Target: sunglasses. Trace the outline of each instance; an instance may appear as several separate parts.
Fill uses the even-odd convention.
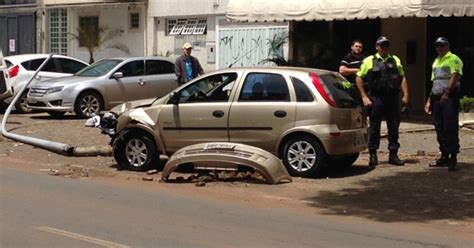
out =
[[[436,42],[435,47],[443,47],[447,45],[441,43],[437,43]]]

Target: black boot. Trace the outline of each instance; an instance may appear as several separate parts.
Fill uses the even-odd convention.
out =
[[[442,153],[440,158],[437,159],[429,164],[429,167],[444,167],[448,166],[448,154],[446,153]]]
[[[397,154],[398,153],[394,151],[390,151],[389,159],[388,163],[394,165],[398,166],[402,166],[406,163],[402,160],[400,160]]]
[[[368,153],[370,153],[369,162],[368,166],[374,167],[378,165],[378,159],[376,150],[372,150]]]
[[[457,154],[455,153],[453,154],[451,154],[450,158],[448,160],[448,171],[454,171],[456,170],[457,162]]]

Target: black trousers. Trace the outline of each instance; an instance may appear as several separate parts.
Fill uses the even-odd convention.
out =
[[[431,100],[432,108],[434,119],[434,124],[437,136],[437,140],[439,144],[439,148],[442,153],[447,154],[455,154],[459,153],[459,147],[460,149],[459,140],[459,94],[455,93],[450,95],[447,101],[442,102],[439,96],[431,96]]]
[[[400,145],[398,142],[399,134],[400,119],[400,115],[399,94],[392,94],[394,95],[376,96],[371,96],[372,105],[369,110],[369,120],[370,124],[369,129],[369,142],[368,146],[369,150],[375,151],[379,148],[380,142],[380,135],[381,123],[384,117],[385,117],[386,122],[388,130],[388,142],[389,140],[388,148],[390,151],[397,152]]]

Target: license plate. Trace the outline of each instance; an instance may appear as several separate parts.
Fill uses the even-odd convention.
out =
[[[38,102],[35,100],[28,100],[28,103],[32,104],[36,104]]]
[[[353,140],[354,146],[364,146],[366,145],[367,137],[366,139],[366,134],[360,133],[354,135],[354,142]]]

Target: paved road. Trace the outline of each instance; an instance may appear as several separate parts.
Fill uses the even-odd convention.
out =
[[[73,180],[20,170],[2,165],[0,169],[0,202],[1,247],[451,247],[472,247],[472,237],[458,238],[442,231],[406,230],[395,224],[366,223],[339,217],[331,217],[318,215],[310,211],[302,212],[294,212],[285,208],[273,209],[237,202],[207,199],[194,195],[182,195],[172,191],[148,187],[138,187],[113,181],[81,180]]]

